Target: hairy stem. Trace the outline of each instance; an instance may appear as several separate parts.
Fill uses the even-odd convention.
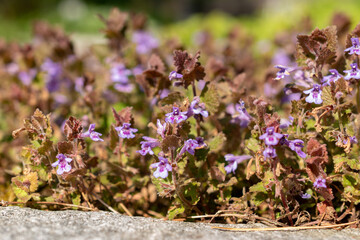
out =
[[[192,83],[193,96],[195,97],[197,94],[196,93],[196,89],[194,81]]]

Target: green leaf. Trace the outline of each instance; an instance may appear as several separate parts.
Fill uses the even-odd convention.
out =
[[[249,189],[250,192],[260,192],[267,193],[267,192],[262,182],[260,182],[256,184],[251,186]]]
[[[81,195],[76,193],[72,193],[71,196],[72,202],[74,205],[78,205],[78,207],[81,203]],[[77,207],[73,207],[74,211],[75,210],[79,209]]]
[[[205,104],[206,108],[206,110],[210,112],[211,113],[215,113],[218,111],[220,104],[220,97],[217,91],[215,84],[208,84],[210,85],[206,85],[202,92],[200,97],[202,102]]]
[[[200,183],[198,182],[190,182],[192,183],[188,184],[184,187],[185,191],[184,192],[186,197],[190,197],[191,199],[191,204],[196,205],[200,199],[200,197],[197,191],[197,190],[200,186]]]
[[[208,143],[210,151],[215,152],[219,151],[222,147],[224,143],[226,140],[225,134],[222,132],[218,133],[214,138],[210,140],[209,145]]]
[[[253,195],[252,202],[257,206],[258,206],[263,203],[263,202],[267,200],[268,196],[267,194],[262,192],[258,192],[254,197]]]
[[[356,179],[355,179],[350,175],[346,174],[344,175],[343,175],[342,179],[342,183],[344,187],[350,186],[354,186],[356,183]]]
[[[30,200],[31,199],[31,195],[24,190],[18,187],[14,184],[12,184],[12,189],[14,193],[18,199],[18,200],[22,202],[26,202]]]
[[[173,92],[171,93],[166,97],[159,101],[160,105],[164,106],[165,105],[171,105],[178,102],[182,102],[184,98],[183,94],[179,92]]]
[[[169,220],[173,220],[177,215],[182,214],[185,210],[183,206],[179,207],[177,207],[172,209],[168,211],[168,218]]]
[[[256,152],[260,150],[260,146],[258,140],[253,138],[249,138],[251,139],[245,140],[245,144],[246,148],[250,149],[251,151]]]
[[[48,178],[47,167],[43,164],[36,166],[31,166],[31,169],[37,172],[39,178],[44,181],[48,181]]]
[[[331,87],[329,86],[327,86],[322,89],[322,93],[323,105],[335,105],[336,103],[332,96],[331,89]]]

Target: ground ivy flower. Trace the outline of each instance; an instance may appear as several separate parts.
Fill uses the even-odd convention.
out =
[[[335,69],[330,69],[329,71],[331,74],[327,76],[323,77],[323,78],[322,82],[323,86],[330,86],[330,85],[331,82],[335,83],[336,81],[342,77],[342,75]]]
[[[132,71],[126,68],[124,64],[118,63],[113,66],[110,71],[110,76],[111,80],[115,83],[114,87],[117,91],[122,92],[128,93],[132,91],[134,89],[134,85],[129,82],[129,76],[132,75]]]
[[[41,67],[41,70],[47,73],[46,82],[46,86],[49,92],[53,92],[58,90],[60,86],[62,71],[62,69],[61,64],[54,62],[50,59],[49,58],[45,60]]]
[[[307,193],[300,193],[300,197],[304,199],[310,199],[311,197],[311,195]]]
[[[157,120],[157,133],[163,138],[165,138],[165,133],[167,124],[165,121],[164,124],[161,124],[161,122],[158,118]]]
[[[131,128],[130,129],[131,124],[129,123],[123,123],[123,126],[119,127],[116,127],[115,130],[117,131],[120,138],[129,138],[127,139],[133,138],[135,137],[134,132],[135,134],[138,130],[139,129]]]
[[[183,75],[179,73],[175,72],[177,71],[172,71],[171,73],[170,71],[169,78],[170,82],[171,81],[175,79],[179,79],[183,78]]]
[[[244,161],[249,159],[253,157],[249,155],[242,155],[238,156],[231,154],[226,154],[225,157],[225,161],[229,162],[227,166],[225,166],[225,169],[228,174],[232,172],[235,173],[235,171],[237,168],[238,164],[239,164]]]
[[[198,141],[193,139],[189,139],[187,140],[186,140],[179,154],[180,156],[186,152],[186,151],[192,155],[196,154],[195,153],[195,149],[199,147]]]
[[[196,137],[196,140],[198,145],[197,149],[203,148],[207,146],[206,143],[205,143],[203,138],[201,137]]]
[[[244,101],[240,100],[239,103],[235,104],[229,104],[226,108],[226,112],[232,115],[233,119],[230,121],[235,124],[239,124],[241,128],[243,128],[247,127],[250,122],[251,122],[252,118],[246,110]]]
[[[95,128],[95,124],[90,124],[89,127],[88,131],[84,133],[81,134],[82,139],[83,138],[90,137],[91,140],[96,141],[105,141],[99,137],[102,135],[102,134],[95,131],[94,132]]]
[[[206,118],[209,114],[208,113],[205,109],[205,105],[204,103],[200,103],[200,98],[197,96],[196,96],[191,103],[189,108],[187,112],[187,116],[188,118],[194,115],[199,115],[199,114]]]
[[[154,177],[156,178],[160,177],[164,179],[168,177],[168,172],[171,171],[172,171],[172,166],[171,166],[166,158],[159,156],[159,162],[151,164],[150,167],[153,168],[157,168],[155,172],[153,174]]]
[[[351,65],[350,63],[351,69],[352,70],[346,70],[343,72],[347,74],[344,78],[345,80],[349,80],[353,78],[356,79],[360,79],[360,72],[358,68],[357,63],[352,63]]]
[[[309,103],[321,104],[323,101],[321,97],[322,93],[321,86],[318,84],[314,84],[312,89],[310,89],[302,92],[306,93],[304,94],[308,94],[310,95],[306,97],[305,101]]]
[[[280,122],[279,128],[281,129],[285,129],[292,125],[294,120],[295,119],[291,116],[290,115],[288,119],[281,119]]]
[[[302,158],[306,158],[306,154],[302,151],[302,149],[304,146],[304,142],[302,140],[296,139],[297,140],[293,140],[289,141],[289,145],[288,145],[290,149],[294,151]]]
[[[57,173],[58,174],[60,175],[64,173],[65,172],[69,172],[71,170],[71,166],[69,164],[72,160],[72,159],[67,157],[63,154],[59,153],[56,157],[58,160],[50,165],[55,168],[56,167],[58,166]]]
[[[285,76],[289,76],[290,75],[289,68],[281,65],[277,65],[274,67],[279,69],[279,71],[277,73],[275,78],[273,79],[277,80],[280,80],[285,78]]]
[[[138,150],[137,152],[144,156],[147,154],[153,155],[155,153],[152,150],[152,148],[158,147],[160,144],[160,142],[156,139],[150,137],[144,136],[143,138],[145,141],[140,142],[141,146],[141,150]]]
[[[112,68],[110,70],[110,77],[113,82],[120,83],[127,83],[129,79],[128,78],[131,74],[132,76],[132,71],[128,69],[126,69],[125,65],[121,63],[116,63],[118,64],[114,64]]]
[[[274,148],[270,146],[264,149],[266,150],[263,151],[263,155],[266,161],[269,158],[275,158],[277,156],[275,148]]]
[[[357,136],[352,136],[354,137],[349,137],[350,141],[351,144],[355,144],[359,142],[358,141],[356,137]],[[348,139],[344,139],[346,140],[343,140],[343,144],[345,144],[345,146],[348,142]]]
[[[19,72],[18,77],[22,83],[26,86],[29,86],[31,84],[37,73],[37,70],[35,69],[30,69],[27,71],[23,71]]]
[[[273,127],[269,127],[266,129],[266,133],[265,133],[259,137],[259,139],[264,140],[266,145],[270,146],[272,145],[276,145],[280,142],[279,141],[283,136],[283,134],[277,133],[275,132],[275,128]]]
[[[355,55],[360,55],[360,46],[359,39],[357,38],[351,38],[351,40],[352,46],[344,50],[345,52],[349,52],[350,55],[357,54]]]
[[[166,114],[165,117],[166,115],[165,121],[169,123],[179,123],[186,120],[187,118],[186,114],[188,113],[186,112],[180,112],[180,109],[177,107],[173,107],[173,112],[169,113]]]
[[[7,73],[11,75],[14,75],[18,73],[20,69],[18,64],[13,62],[8,64],[5,67]]]
[[[317,188],[327,188],[326,183],[326,179],[321,178],[323,177],[318,177],[313,184],[314,187]]]
[[[136,43],[136,52],[139,54],[144,54],[148,53],[153,49],[158,47],[159,45],[159,41],[149,33],[145,31],[144,31],[139,30],[134,32],[132,38],[132,42]]]

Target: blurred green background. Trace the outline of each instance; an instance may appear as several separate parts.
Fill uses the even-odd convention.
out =
[[[343,12],[352,18],[354,26],[358,23],[360,18],[360,0],[354,0],[244,0],[127,0],[0,0],[0,37],[9,40],[16,40],[21,42],[28,41],[31,37],[32,21],[37,20],[44,20],[63,27],[67,33],[87,36],[92,35],[100,35],[99,30],[103,25],[96,16],[97,12],[106,16],[111,7],[118,7],[122,10],[147,13],[151,19],[150,26],[155,32],[178,37],[185,43],[191,40],[194,33],[200,29],[210,30],[215,36],[220,37],[227,33],[234,24],[241,24],[247,32],[252,34],[258,39],[272,38],[276,32],[294,27],[306,16],[310,16],[314,25],[321,28],[329,24],[334,12]]]

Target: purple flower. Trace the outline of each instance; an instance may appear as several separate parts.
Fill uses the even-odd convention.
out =
[[[102,134],[95,131],[94,132],[95,128],[95,124],[90,124],[89,127],[88,131],[84,133],[81,134],[82,139],[83,138],[90,137],[91,140],[96,141],[105,141],[99,137],[102,135]]]
[[[314,80],[310,77],[310,73],[307,71],[297,70],[294,75],[295,84],[299,86],[301,86],[307,88],[314,84]]]
[[[359,55],[360,55],[360,46],[359,39],[357,38],[351,38],[352,46],[344,50],[345,52],[349,52],[350,55],[354,54]]]
[[[281,89],[276,87],[274,87],[272,83],[266,82],[264,85],[264,95],[267,97],[271,98],[277,95]]]
[[[160,98],[160,100],[163,99],[168,96],[171,91],[169,89],[165,88],[161,90],[159,90],[158,96],[160,97],[155,97],[151,100],[150,105],[153,106],[154,106]]]
[[[25,86],[29,86],[31,84],[37,73],[37,70],[35,69],[30,69],[27,71],[23,71],[19,72],[18,77]]]
[[[169,78],[170,82],[171,81],[175,79],[179,79],[183,78],[183,75],[179,73],[175,72],[177,71],[172,71],[171,73],[170,71]]]
[[[54,167],[58,166],[57,173],[58,174],[60,175],[64,173],[65,172],[69,172],[71,170],[71,166],[69,164],[72,160],[71,158],[67,158],[65,155],[60,153],[56,157],[58,160],[50,165],[53,167]]]
[[[277,73],[275,78],[273,79],[277,80],[284,79],[286,75],[287,76],[290,75],[289,70],[289,68],[281,65],[277,65],[274,67],[280,69]]]
[[[158,157],[160,161],[156,163],[151,164],[150,167],[153,168],[157,168],[155,172],[153,174],[154,177],[156,178],[160,177],[164,179],[168,177],[168,171],[172,171],[172,166],[171,166],[166,158],[160,156]]]
[[[311,195],[307,193],[300,193],[300,197],[304,199],[310,199],[311,197]]]
[[[278,49],[274,54],[272,60],[272,64],[275,65],[277,64],[287,66],[292,65],[292,62],[286,51],[283,49]]]
[[[131,70],[125,68],[124,64],[118,63],[113,66],[110,71],[110,76],[111,80],[115,83],[114,87],[117,91],[129,93],[130,92],[134,89],[134,85],[130,83],[128,77],[133,74],[132,73]]]
[[[48,58],[48,59],[45,60],[41,67],[41,70],[47,73],[46,82],[46,86],[49,92],[53,92],[58,90],[60,86],[62,72],[62,68],[60,64],[52,61],[52,60]]]
[[[269,158],[275,158],[277,156],[275,148],[274,148],[270,146],[268,147],[263,151],[263,155],[266,161]]]
[[[188,112],[180,112],[180,109],[177,107],[173,107],[173,112],[169,113],[166,114],[165,117],[166,115],[165,121],[171,123],[179,123],[186,120],[187,118],[186,113]]]
[[[269,127],[266,129],[266,133],[265,133],[259,137],[259,139],[264,140],[266,145],[270,146],[272,145],[276,145],[280,142],[279,141],[283,136],[283,134],[277,133],[275,131],[274,127]]]
[[[134,76],[142,74],[144,70],[143,69],[141,65],[139,65],[137,66],[132,69],[132,73]]]
[[[181,156],[182,155],[187,151],[188,152],[192,155],[196,154],[195,153],[195,149],[199,147],[198,141],[193,139],[190,139],[186,141],[185,142],[181,150],[180,151],[179,155]]]
[[[7,73],[11,75],[16,75],[14,74],[18,73],[19,69],[20,69],[18,64],[14,62],[7,64],[5,67]]]
[[[340,74],[339,73],[336,69],[330,69],[329,71],[331,74],[327,76],[323,77],[323,78],[322,82],[323,86],[330,86],[331,81],[332,82],[334,83],[343,76]]]
[[[279,140],[279,144],[282,145],[290,146],[289,145],[290,141],[288,139],[289,134],[288,136],[288,134],[284,134],[282,138]]]
[[[131,128],[130,129],[131,124],[129,123],[123,123],[123,126],[121,127],[116,127],[115,130],[117,131],[120,138],[129,138],[127,139],[133,138],[135,137],[134,132],[135,134],[138,130],[139,129]]]
[[[321,87],[319,84],[314,84],[312,89],[310,89],[302,92],[306,93],[304,94],[308,94],[310,95],[306,97],[305,101],[309,103],[321,104],[323,101],[321,97],[322,94]]]
[[[153,155],[155,153],[152,150],[152,148],[158,147],[160,144],[160,142],[156,139],[149,137],[144,136],[143,138],[145,141],[140,142],[141,146],[141,150],[138,150],[137,152],[144,156],[147,154]]]
[[[282,119],[280,120],[280,124],[279,128],[281,129],[285,129],[292,125],[294,120],[295,119],[291,116],[290,115],[288,119]]]
[[[232,154],[226,154],[225,156],[225,160],[229,163],[227,164],[229,165],[225,166],[225,169],[228,174],[232,172],[235,173],[236,168],[237,170],[237,165],[246,160],[252,158],[252,156],[248,155],[244,155],[236,156]]]
[[[204,88],[207,82],[204,80],[200,80],[197,82],[197,86],[200,91],[202,91]]]
[[[164,124],[161,124],[161,122],[158,118],[157,120],[157,133],[163,138],[165,138],[165,133],[167,124],[165,121]]]
[[[114,64],[114,65],[110,70],[110,77],[113,82],[118,83],[128,83],[128,77],[133,74],[132,73],[131,70],[127,69],[126,69],[125,65],[121,63],[116,63],[118,64]]]
[[[159,43],[157,39],[155,38],[149,33],[145,31],[135,31],[133,34],[132,38],[132,42],[136,43],[136,50],[138,54],[144,54],[148,53],[153,49],[158,47]]]
[[[205,105],[204,103],[200,103],[200,98],[197,96],[196,96],[191,103],[189,108],[187,112],[187,116],[188,118],[194,115],[198,115],[199,114],[203,116],[204,117],[208,117],[208,113],[205,109]]]
[[[203,148],[207,146],[206,143],[205,143],[203,138],[201,137],[196,137],[196,140],[198,145],[197,149]]]
[[[124,84],[122,83],[116,83],[114,86],[115,89],[120,92],[128,93],[132,92],[133,88],[134,90],[134,85],[129,83]]]
[[[360,72],[358,68],[357,63],[352,63],[351,65],[350,63],[351,69],[352,70],[346,70],[343,72],[347,74],[344,78],[345,80],[349,80],[353,78],[356,79],[360,79]]]
[[[350,139],[350,143],[353,144],[359,143],[358,142],[358,141],[356,137],[357,136],[354,136],[349,138]],[[348,140],[346,138],[344,141],[343,139],[343,144],[347,144]]]
[[[326,183],[326,179],[321,178],[323,177],[318,177],[313,184],[314,187],[317,188],[327,188]]]
[[[296,139],[297,140],[293,140],[289,141],[289,148],[297,153],[299,157],[304,158],[306,158],[306,154],[302,151],[302,149],[304,146],[304,142],[302,140]]]
[[[233,105],[229,105],[226,110],[227,112],[231,114],[231,112],[233,116],[232,122],[236,124],[239,124],[241,128],[243,128],[247,127],[250,122],[251,122],[252,118],[246,110],[244,101],[240,100],[239,103],[235,104],[235,106]]]

